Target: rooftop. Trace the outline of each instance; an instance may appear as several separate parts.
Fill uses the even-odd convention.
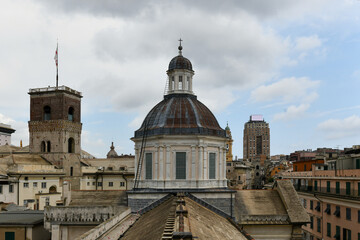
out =
[[[54,87],[49,87],[29,89],[29,93],[30,95],[42,93],[56,92],[60,92],[59,91],[68,93],[82,97],[82,93],[71,88],[63,85],[64,86]]]
[[[0,225],[12,225],[21,226],[26,225],[26,226],[30,225],[34,225],[38,224],[43,223],[44,219],[44,212],[42,211],[32,211],[28,210],[30,211],[16,211],[0,212]]]

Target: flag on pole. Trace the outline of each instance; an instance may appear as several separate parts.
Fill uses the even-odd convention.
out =
[[[57,67],[58,67],[58,43],[57,46],[55,53],[54,59]]]

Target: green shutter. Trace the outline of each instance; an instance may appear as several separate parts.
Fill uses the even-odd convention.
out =
[[[331,237],[331,223],[327,223],[327,236],[330,237]]]
[[[317,191],[318,187],[318,183],[316,179],[315,182],[314,190]]]
[[[186,179],[186,153],[184,152],[177,152],[176,155],[176,179]]]
[[[346,195],[350,195],[350,182],[346,182]]]
[[[145,179],[152,179],[152,153],[146,153],[146,167],[145,165],[146,174]]]
[[[327,181],[327,192],[330,192],[330,181]]]
[[[340,182],[336,182],[336,194],[340,194]]]
[[[215,165],[217,164],[215,164],[216,154],[214,153],[210,153],[209,156],[209,179],[215,179],[215,175],[216,169]]]
[[[5,240],[15,240],[15,232],[5,232]]]
[[[358,196],[360,196],[360,182],[358,182]]]

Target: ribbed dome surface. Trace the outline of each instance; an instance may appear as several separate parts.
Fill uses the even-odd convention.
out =
[[[176,69],[186,69],[192,71],[193,71],[191,61],[181,55],[178,55],[171,60],[169,64],[168,71],[170,71]]]
[[[135,138],[143,136],[145,128],[147,131],[147,136],[164,135],[204,135],[224,137],[226,136],[225,130],[220,127],[216,119],[210,110],[205,105],[198,101],[196,96],[188,94],[171,94],[165,96],[163,101],[159,103],[149,112],[141,126],[135,133]]]

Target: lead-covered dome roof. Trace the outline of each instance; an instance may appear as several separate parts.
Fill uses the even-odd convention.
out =
[[[193,71],[191,61],[181,55],[178,55],[171,60],[169,64],[168,71],[170,71],[176,69],[184,69],[188,70]]]
[[[204,104],[197,100],[196,96],[189,94],[171,94],[164,96],[164,99],[154,107],[148,114],[139,129],[135,133],[135,138],[142,137],[145,131],[147,137],[159,135],[205,135],[223,137],[227,136],[224,130],[220,127],[215,117],[209,109]]]

